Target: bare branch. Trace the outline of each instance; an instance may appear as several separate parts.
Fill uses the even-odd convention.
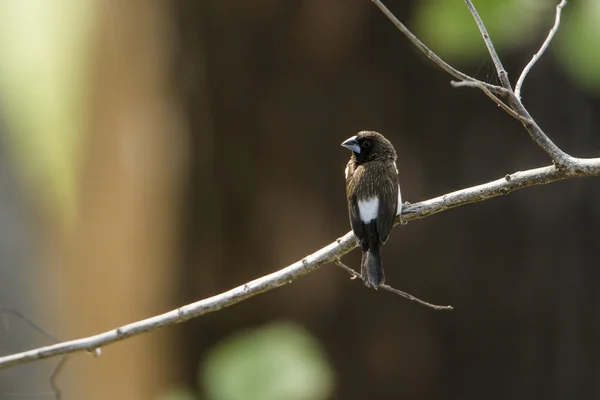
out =
[[[478,80],[455,69],[439,57],[422,42],[403,24],[392,13],[380,0],[371,0],[399,30],[429,58],[449,74],[462,81],[466,81],[477,82],[491,92],[502,95],[508,94],[504,88],[481,81]]]
[[[386,284],[378,286],[382,289],[398,295],[407,299],[413,301],[430,308],[437,310],[451,310],[454,308],[451,306],[444,306],[432,304],[422,300],[408,293],[394,288]],[[351,279],[356,279],[358,276],[362,281],[362,276],[357,272],[351,268],[347,266],[340,260],[336,260],[334,263],[339,266],[351,275]]]
[[[451,81],[451,85],[456,88],[463,87],[479,88],[481,90],[500,107],[506,112],[513,117],[523,123],[528,123],[531,121],[528,121],[511,108],[503,101],[484,87],[479,81]]]
[[[32,327],[36,331],[40,333],[50,339],[50,340],[58,342],[59,340],[51,333],[47,331],[38,325],[33,321],[25,316],[24,314],[17,310],[12,308],[0,305],[0,316],[12,315],[12,316],[22,320]],[[3,323],[8,330],[7,322],[3,319]]]
[[[568,161],[574,157],[572,157],[560,149],[545,133],[537,123],[531,116],[518,97],[513,92],[510,96],[508,101],[512,108],[520,117],[518,118],[523,124],[525,128],[536,143],[540,147],[550,156],[554,163],[556,165],[560,168],[569,168],[573,164]]]
[[[51,375],[50,380],[51,387],[54,394],[56,400],[60,400],[62,397],[62,393],[57,383],[58,376],[63,369],[70,356],[66,355],[60,359]]]
[[[543,43],[539,51],[534,55],[530,61],[526,66],[522,72],[515,86],[515,94],[517,98],[521,99],[521,89],[525,79],[530,71],[537,61],[543,54],[549,45],[553,38],[559,28],[562,8],[567,4],[567,0],[562,0],[556,7],[556,11],[555,20],[554,24],[547,37]]]
[[[513,91],[506,72],[500,59],[494,47],[490,37],[485,27],[485,26],[471,0],[464,0],[475,21],[482,36],[493,62],[497,72],[499,78],[503,88]]]
[[[551,158],[559,168],[568,168],[573,164],[568,162],[574,158],[557,147],[534,120],[516,95],[511,87],[503,66],[482,21],[470,0],[465,0],[481,32],[498,73],[498,77],[502,83],[503,87],[491,85],[464,74],[447,64],[428,48],[409,30],[378,0],[372,0],[378,7],[393,23],[405,35],[423,52],[437,64],[450,74],[461,81],[451,83],[455,87],[471,87],[480,89],[506,112],[514,118],[521,122],[532,138]]]
[[[446,194],[432,199],[404,207],[402,215],[403,220],[411,220],[423,218],[453,208],[474,202],[478,202],[509,193],[522,188],[537,185],[545,184],[569,178],[589,176],[600,176],[600,158],[593,159],[569,159],[570,166],[567,170],[559,169],[554,166],[549,166],[517,172],[507,175],[503,178],[484,184]]]
[[[452,87],[471,87],[480,89],[501,108],[508,114],[522,123],[536,144],[544,150],[559,167],[563,168],[567,168],[569,164],[565,160],[571,158],[568,154],[564,152],[547,136],[531,116],[515,94],[511,93],[509,97],[510,106],[488,90],[477,81],[451,81]]]
[[[82,351],[93,351],[107,345],[137,335],[186,321],[193,318],[228,307],[241,301],[292,282],[326,264],[334,262],[357,246],[353,233],[348,233],[325,247],[295,263],[278,271],[254,280],[218,295],[192,303],[166,313],[126,325],[97,335],[47,346],[11,355],[0,357],[0,370],[16,365],[56,356]],[[569,178],[589,176],[600,176],[600,158],[592,159],[582,159],[568,158],[569,168],[559,169],[554,166],[550,166],[514,173],[488,183],[460,190],[422,202],[403,206],[402,221],[408,221],[422,218],[463,205],[496,197],[526,187],[548,183]]]
[[[484,41],[496,68],[498,76],[503,87],[508,90],[508,104],[514,113],[509,111],[503,107],[503,109],[522,123],[532,138],[552,159],[555,164],[561,168],[569,168],[568,161],[571,157],[557,146],[552,141],[539,126],[531,116],[521,102],[519,95],[515,93],[512,89],[505,70],[495,49],[483,22],[480,17],[471,0],[464,0],[475,21],[482,35]],[[564,5],[565,0],[562,0],[557,9],[557,19],[560,20],[560,11]],[[549,37],[544,44],[546,47],[554,34],[551,30]],[[525,76],[520,76],[521,86],[527,73],[524,69]],[[540,55],[545,50],[544,45],[540,51]],[[558,29],[557,22],[554,27]],[[501,107],[503,106],[497,102]]]
[[[338,259],[338,260],[335,261],[335,264],[339,266],[351,275],[351,278],[349,278],[353,280],[357,278],[358,278],[362,279],[362,275],[357,272],[353,269],[345,265],[342,261]]]

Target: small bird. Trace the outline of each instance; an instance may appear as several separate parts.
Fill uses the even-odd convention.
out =
[[[346,185],[346,191],[351,227],[362,250],[361,273],[365,284],[376,289],[384,283],[385,277],[381,263],[380,246],[386,242],[388,238],[396,217],[400,215],[402,207],[401,195],[396,164],[397,155],[393,146],[383,135],[374,131],[362,131],[343,142],[342,146],[352,150],[352,155],[345,169]]]

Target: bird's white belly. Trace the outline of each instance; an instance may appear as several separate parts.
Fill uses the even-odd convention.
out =
[[[373,197],[366,200],[358,200],[359,215],[362,222],[366,224],[370,222],[377,217],[379,205],[379,197]]]

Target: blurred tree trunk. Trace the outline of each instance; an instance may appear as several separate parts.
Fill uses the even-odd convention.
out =
[[[93,49],[92,95],[89,128],[84,140],[79,188],[78,222],[65,244],[64,302],[63,307],[65,326],[60,336],[70,338],[98,333],[164,311],[165,304],[171,304],[172,284],[175,271],[170,266],[178,217],[179,196],[184,160],[185,127],[182,123],[170,82],[171,54],[173,47],[170,12],[166,2],[138,0],[129,1],[103,0],[98,2],[97,42]],[[97,399],[150,399],[177,372],[167,342],[168,331],[136,338],[107,348],[99,359],[78,355],[68,365],[61,379],[68,398]]]

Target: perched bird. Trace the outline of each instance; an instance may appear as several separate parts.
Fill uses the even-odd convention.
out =
[[[394,223],[395,218],[400,215],[402,206],[401,196],[396,163],[397,156],[395,150],[390,141],[378,132],[370,131],[362,131],[343,142],[342,146],[352,150],[352,155],[345,169],[346,185],[346,191],[351,227],[362,250],[361,273],[365,284],[376,289],[384,282],[385,278],[380,255],[380,246],[386,242]]]

